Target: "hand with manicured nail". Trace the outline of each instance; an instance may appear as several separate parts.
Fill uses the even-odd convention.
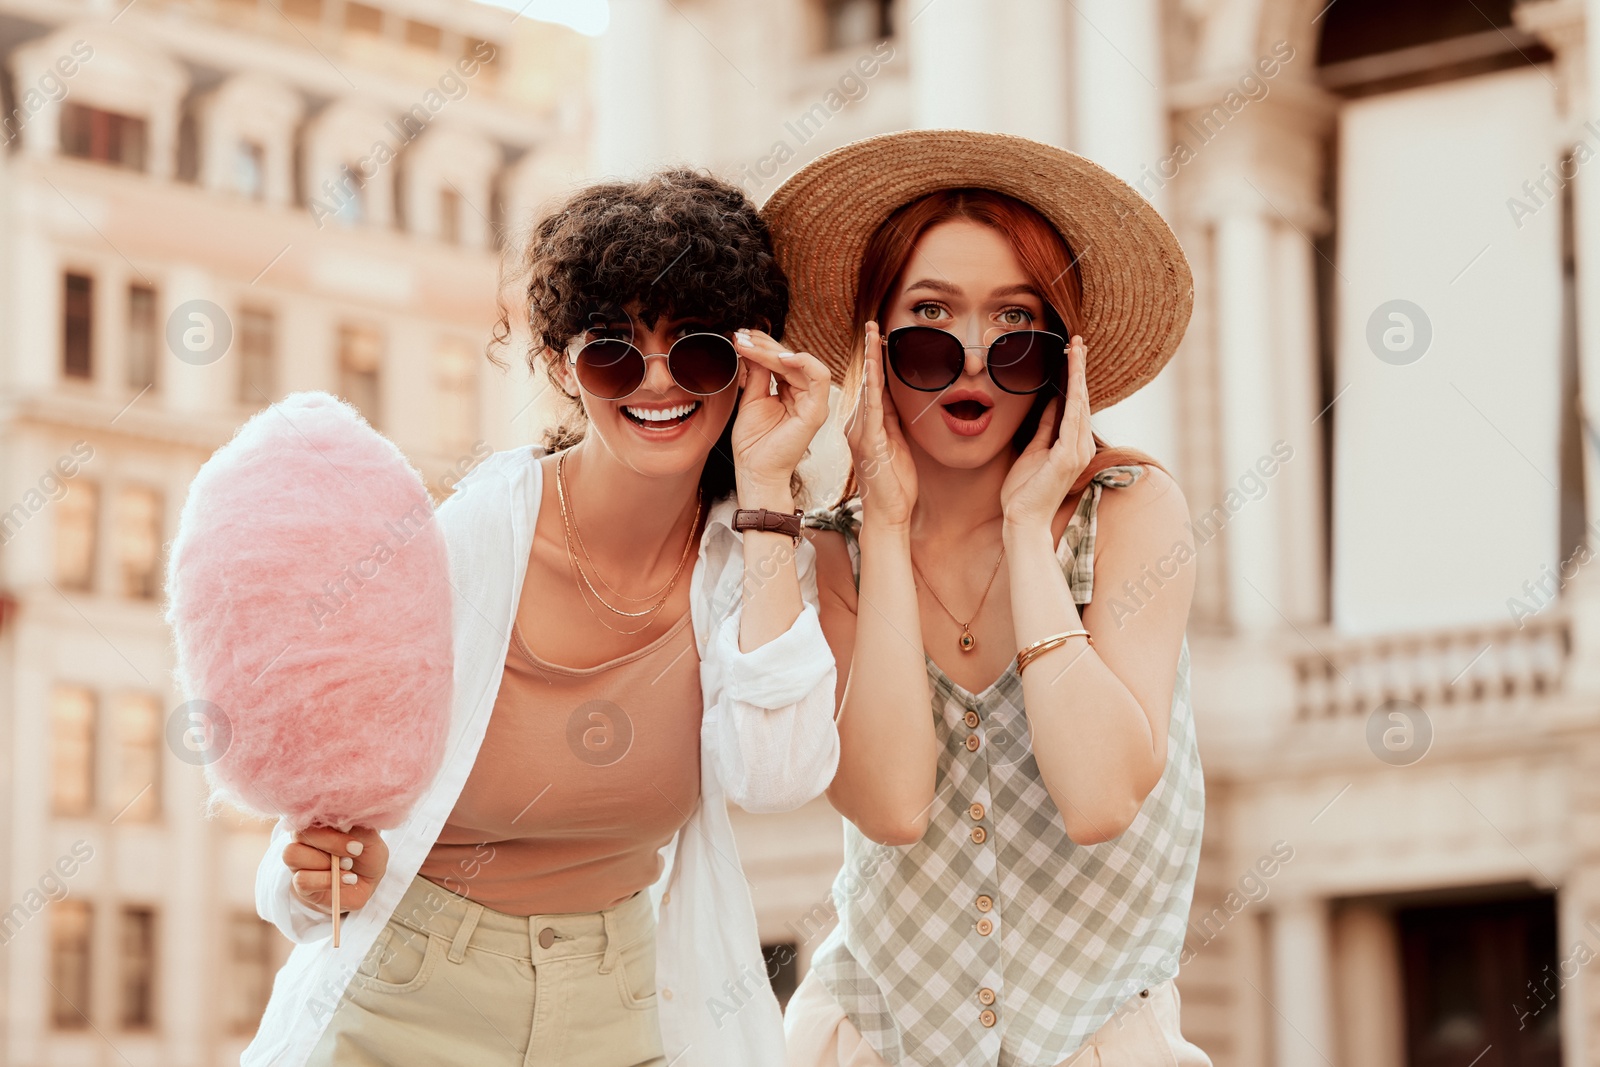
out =
[[[1093,458],[1095,452],[1086,387],[1086,346],[1081,336],[1072,335],[1068,351],[1068,381],[1064,413],[1057,431],[1056,417],[1064,398],[1054,396],[1043,410],[1037,432],[1011,468],[1001,488],[1001,503],[1006,525],[1013,528],[1041,525],[1048,528],[1077,478]]]
[[[340,911],[354,910],[366,903],[387,867],[388,853],[386,843],[377,831],[366,827],[354,827],[348,834],[329,827],[311,827],[296,834],[294,840],[285,847],[282,860],[292,870],[291,887],[297,897],[319,911],[331,914],[331,861],[335,854],[342,859],[342,879],[340,894]]]
[[[825,365],[811,354],[791,352],[768,334],[755,329],[738,331],[735,337],[736,351],[745,360],[743,390],[731,435],[741,503],[746,503],[746,488],[787,496],[790,476],[828,416],[829,373]],[[767,506],[754,498],[746,506]],[[777,392],[771,392],[771,382],[777,381]]]
[[[867,322],[866,327],[865,354],[861,389],[845,428],[862,500],[864,523],[902,525],[909,522],[917,494],[916,470],[891,394],[886,387],[882,347],[877,322]]]

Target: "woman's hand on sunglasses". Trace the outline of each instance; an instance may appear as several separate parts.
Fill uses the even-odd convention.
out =
[[[877,322],[867,322],[862,384],[845,428],[863,504],[863,522],[899,526],[909,522],[917,494],[916,471],[892,397],[885,384],[884,355]]]
[[[743,506],[766,507],[768,498],[782,504],[788,498],[791,475],[827,417],[830,375],[825,365],[811,354],[791,352],[766,333],[753,329],[736,332],[735,347],[741,357],[742,396],[731,434],[740,501]],[[774,394],[770,386],[775,380],[778,388]]]
[[[1013,465],[1001,488],[1001,501],[1006,526],[1012,530],[1040,528],[1048,530],[1072,486],[1093,458],[1095,447],[1092,434],[1086,384],[1086,346],[1081,337],[1074,335],[1068,349],[1068,384],[1065,400],[1066,408],[1057,433],[1056,416],[1063,398],[1053,397],[1043,411],[1037,432]]]

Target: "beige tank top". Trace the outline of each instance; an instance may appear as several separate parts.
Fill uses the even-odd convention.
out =
[[[515,915],[598,911],[615,905],[657,881],[664,863],[658,853],[686,823],[699,801],[702,698],[694,633],[687,614],[645,648],[594,667],[580,669],[553,664],[534,655],[514,626],[500,687],[482,746],[454,809],[420,871],[422,877],[495,910]]]

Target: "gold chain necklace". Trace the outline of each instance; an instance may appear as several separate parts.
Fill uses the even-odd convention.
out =
[[[975,649],[977,641],[971,630],[971,624],[977,617],[991,590],[1004,556],[1004,542],[1002,546],[989,580],[971,619],[963,623],[944,603],[912,559],[913,568],[925,587],[939,605],[962,630],[957,643],[963,653],[970,653]]]
[[[678,572],[674,573],[669,580],[661,589],[643,596],[632,596],[621,592],[605,580],[593,558],[588,552],[576,523],[574,507],[574,517],[571,523],[571,534],[594,576],[606,590],[619,598],[640,603],[653,600],[668,593],[679,576]],[[564,478],[562,465],[566,454],[562,453],[558,461],[558,491],[564,496]],[[690,531],[691,541],[699,520],[699,510]],[[684,556],[680,561],[680,571],[690,544],[686,543]],[[566,512],[564,508],[563,516],[566,523]]]
[[[581,581],[579,588],[580,598],[598,622],[614,632],[626,635],[641,633],[652,624],[654,616],[663,608],[684,568],[695,540],[695,536],[703,509],[703,498],[697,497],[697,507],[680,560],[672,576],[656,602],[642,612],[626,611],[611,605],[589,580],[573,549],[573,540],[576,535],[581,545],[581,537],[578,533],[574,509],[569,507],[564,472],[566,454],[562,453],[557,462],[557,482],[568,558],[574,572]],[[644,618],[645,622],[636,629],[628,630],[613,626],[597,613],[585,592],[585,587],[595,600],[615,615],[631,618]],[[600,577],[597,567],[595,576]]]

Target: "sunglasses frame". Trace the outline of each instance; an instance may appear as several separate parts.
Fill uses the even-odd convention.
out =
[[[964,370],[965,353],[972,349],[982,349],[985,353],[985,371],[998,389],[1011,395],[1035,395],[1052,386],[1060,390],[1060,385],[1049,378],[1033,389],[1020,391],[1008,388],[996,378],[988,357],[993,346],[1008,337],[1018,334],[1043,334],[1062,343],[1062,369],[1066,366],[1068,340],[1053,331],[1032,329],[1007,331],[998,335],[988,345],[964,345],[952,332],[929,326],[907,325],[891,330],[881,341],[886,361],[896,378],[909,388],[922,392],[938,393],[947,389],[962,377]],[[963,365],[946,384],[936,387],[924,387],[913,384],[902,374],[893,357],[891,344],[897,336],[903,337],[907,331],[925,331],[937,332],[950,338],[962,351]]]
[[[667,360],[668,373],[677,387],[694,396],[703,397],[713,396],[727,389],[737,381],[739,356],[733,342],[725,335],[709,331],[699,331],[678,337],[665,353],[645,353],[630,340],[619,338],[598,338],[575,348],[568,346],[568,362],[580,388],[596,398],[611,401],[623,400],[637,392],[648,375],[648,361],[653,358],[661,358]],[[672,352],[682,343],[695,337],[714,337],[726,344],[734,357],[733,371],[726,384],[711,392],[702,392],[686,387],[672,370]],[[643,364],[638,383],[627,392],[615,397],[605,396],[590,389],[583,381],[578,366],[583,353],[594,344],[623,344],[639,355]]]

